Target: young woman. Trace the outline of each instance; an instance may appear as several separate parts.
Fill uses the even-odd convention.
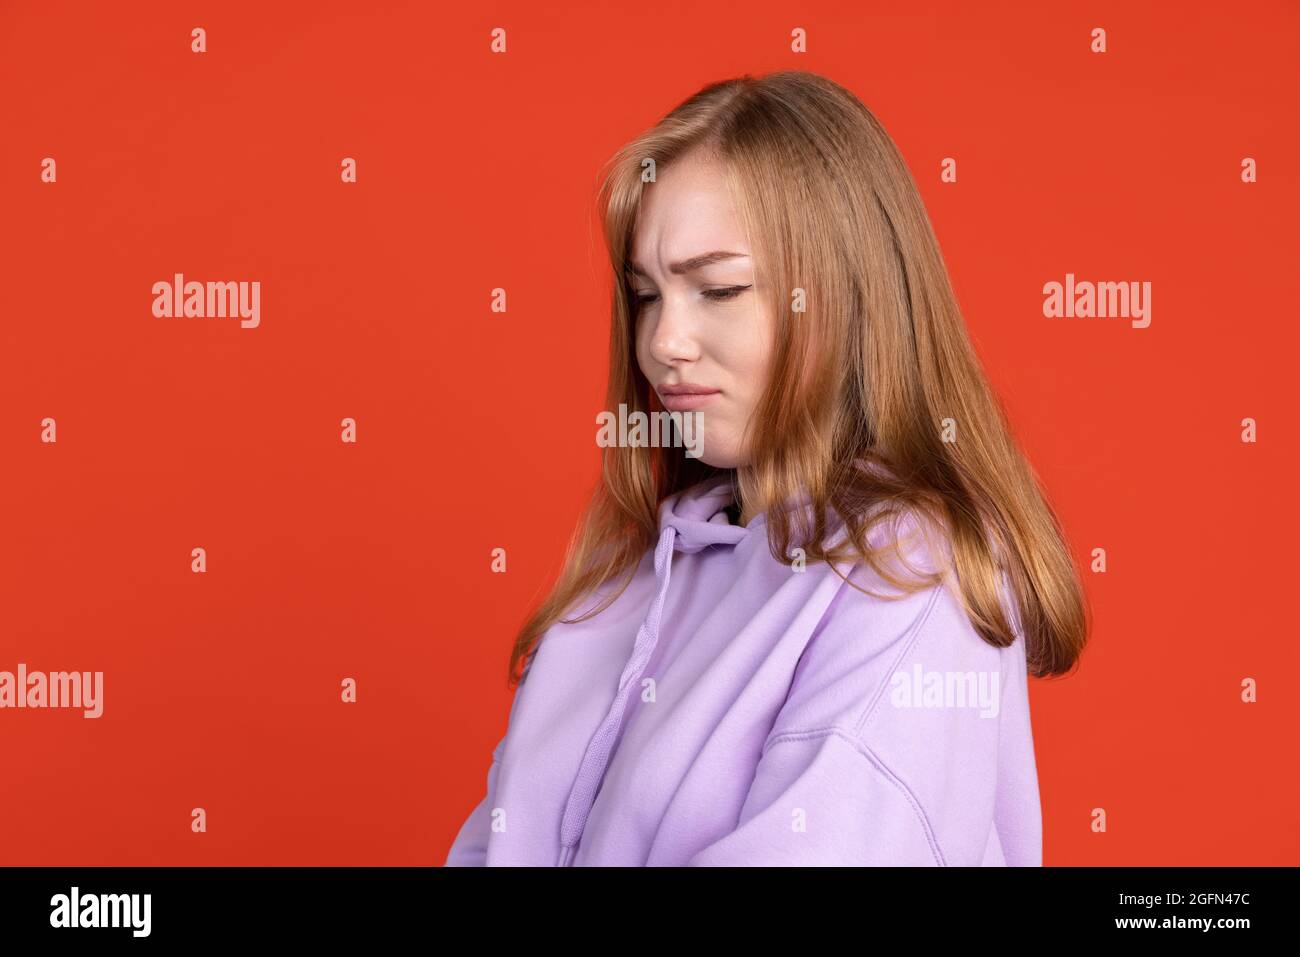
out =
[[[1088,622],[1079,580],[1057,522],[989,389],[966,334],[927,215],[899,151],[871,113],[849,91],[813,73],[785,72],[716,83],[691,97],[613,158],[600,194],[614,282],[608,409],[693,412],[701,428],[698,452],[641,443],[604,449],[603,478],[576,532],[556,588],[518,635],[509,667],[517,686],[506,733],[492,754],[485,796],[464,822],[446,860],[452,865],[1041,865],[1041,817],[1026,679],[1068,672],[1083,648]]]

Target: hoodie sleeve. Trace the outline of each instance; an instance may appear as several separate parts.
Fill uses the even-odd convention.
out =
[[[874,599],[843,585],[819,631],[810,640],[796,668],[790,694],[762,748],[755,774],[735,827],[691,856],[693,866],[956,865],[1038,862],[1038,798],[1029,733],[1023,639],[998,649],[983,641],[948,588],[938,584],[892,602]],[[1006,838],[999,837],[994,816],[999,801],[1020,818]]]
[[[487,774],[486,793],[464,821],[448,853],[444,866],[451,867],[486,866],[487,845],[491,829],[492,818],[491,813],[496,793],[496,783],[501,751],[505,741],[504,735],[493,750],[491,763]]]

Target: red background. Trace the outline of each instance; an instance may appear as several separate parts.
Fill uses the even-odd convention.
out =
[[[793,67],[821,72],[857,92],[899,143],[927,203],[976,346],[1066,527],[1097,627],[1077,676],[1030,685],[1049,864],[1300,864],[1294,576],[1296,169],[1300,16],[1294,3],[946,3],[542,4],[170,3],[0,5],[0,308],[0,669],[105,671],[103,718],[56,710],[0,711],[2,864],[438,864],[482,789],[510,701],[503,674],[513,633],[557,570],[564,541],[598,469],[594,419],[603,399],[609,285],[592,211],[598,168],[619,145],[708,81]],[[1042,285],[1069,272],[1082,280],[1152,281],[1152,322],[1044,319]],[[151,284],[177,272],[190,279],[262,282],[262,322],[152,317]],[[359,443],[340,443],[339,421],[357,418]],[[342,677],[359,680],[358,703],[339,702]],[[1259,680],[1259,703],[1239,702],[1243,677]],[[507,54],[488,51],[492,27],[508,29]],[[38,441],[44,416],[58,420],[58,444]],[[940,160],[958,159],[958,183],[939,182]],[[1106,548],[1109,571],[1087,572],[1092,548]],[[508,573],[489,572],[492,548],[508,549]],[[358,183],[340,183],[342,157],[357,158]],[[1259,421],[1258,444],[1239,441],[1243,417]],[[491,289],[507,289],[509,312],[489,312]],[[190,572],[193,547],[208,549],[208,573]],[[789,51],[792,28],[808,30],[808,53]],[[1259,161],[1258,183],[1240,182],[1244,156]],[[1108,53],[1089,52],[1095,26],[1108,30]],[[39,181],[44,156],[58,161],[57,184]],[[190,52],[193,27],[207,29],[208,52]],[[192,808],[207,810],[208,832],[191,833]],[[1092,834],[1089,812],[1101,807],[1109,830]]]

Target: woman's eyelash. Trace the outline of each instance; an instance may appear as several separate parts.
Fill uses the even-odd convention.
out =
[[[742,292],[750,288],[750,284],[704,290],[703,294],[708,298],[714,301],[724,301],[734,298]],[[656,300],[659,295],[653,293],[635,294],[633,300],[636,305],[642,305]]]
[[[717,289],[705,290],[704,295],[709,298],[720,301],[733,298],[751,287],[748,285],[738,285]]]

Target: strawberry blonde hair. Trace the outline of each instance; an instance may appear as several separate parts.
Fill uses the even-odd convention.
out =
[[[747,509],[766,512],[769,547],[775,559],[791,565],[791,548],[802,548],[806,561],[863,562],[906,594],[939,581],[938,573],[905,581],[893,576],[866,535],[880,522],[914,514],[945,536],[957,594],[980,637],[997,648],[1013,643],[1017,626],[1025,638],[1029,672],[1038,677],[1065,674],[1080,657],[1089,628],[1081,583],[1056,519],[971,346],[926,209],[900,152],[873,114],[849,91],[817,73],[785,71],[712,83],[690,97],[610,159],[598,197],[614,280],[607,407],[650,413],[662,409],[635,358],[635,302],[626,269],[645,181],[688,153],[720,162],[730,187],[776,327],[768,384],[748,427],[750,463],[733,471],[715,469],[673,447],[607,447],[602,450],[602,478],[571,538],[559,579],[516,636],[507,677],[512,684],[523,679],[538,640],[553,623],[585,620],[605,609],[624,589],[658,536],[658,507],[665,497],[715,475],[729,475]],[[579,617],[563,615],[599,589],[605,598]],[[779,505],[802,493],[809,508],[790,511]],[[794,313],[791,303],[800,289],[807,309]],[[999,597],[1000,581],[1011,586],[1008,606]]]

